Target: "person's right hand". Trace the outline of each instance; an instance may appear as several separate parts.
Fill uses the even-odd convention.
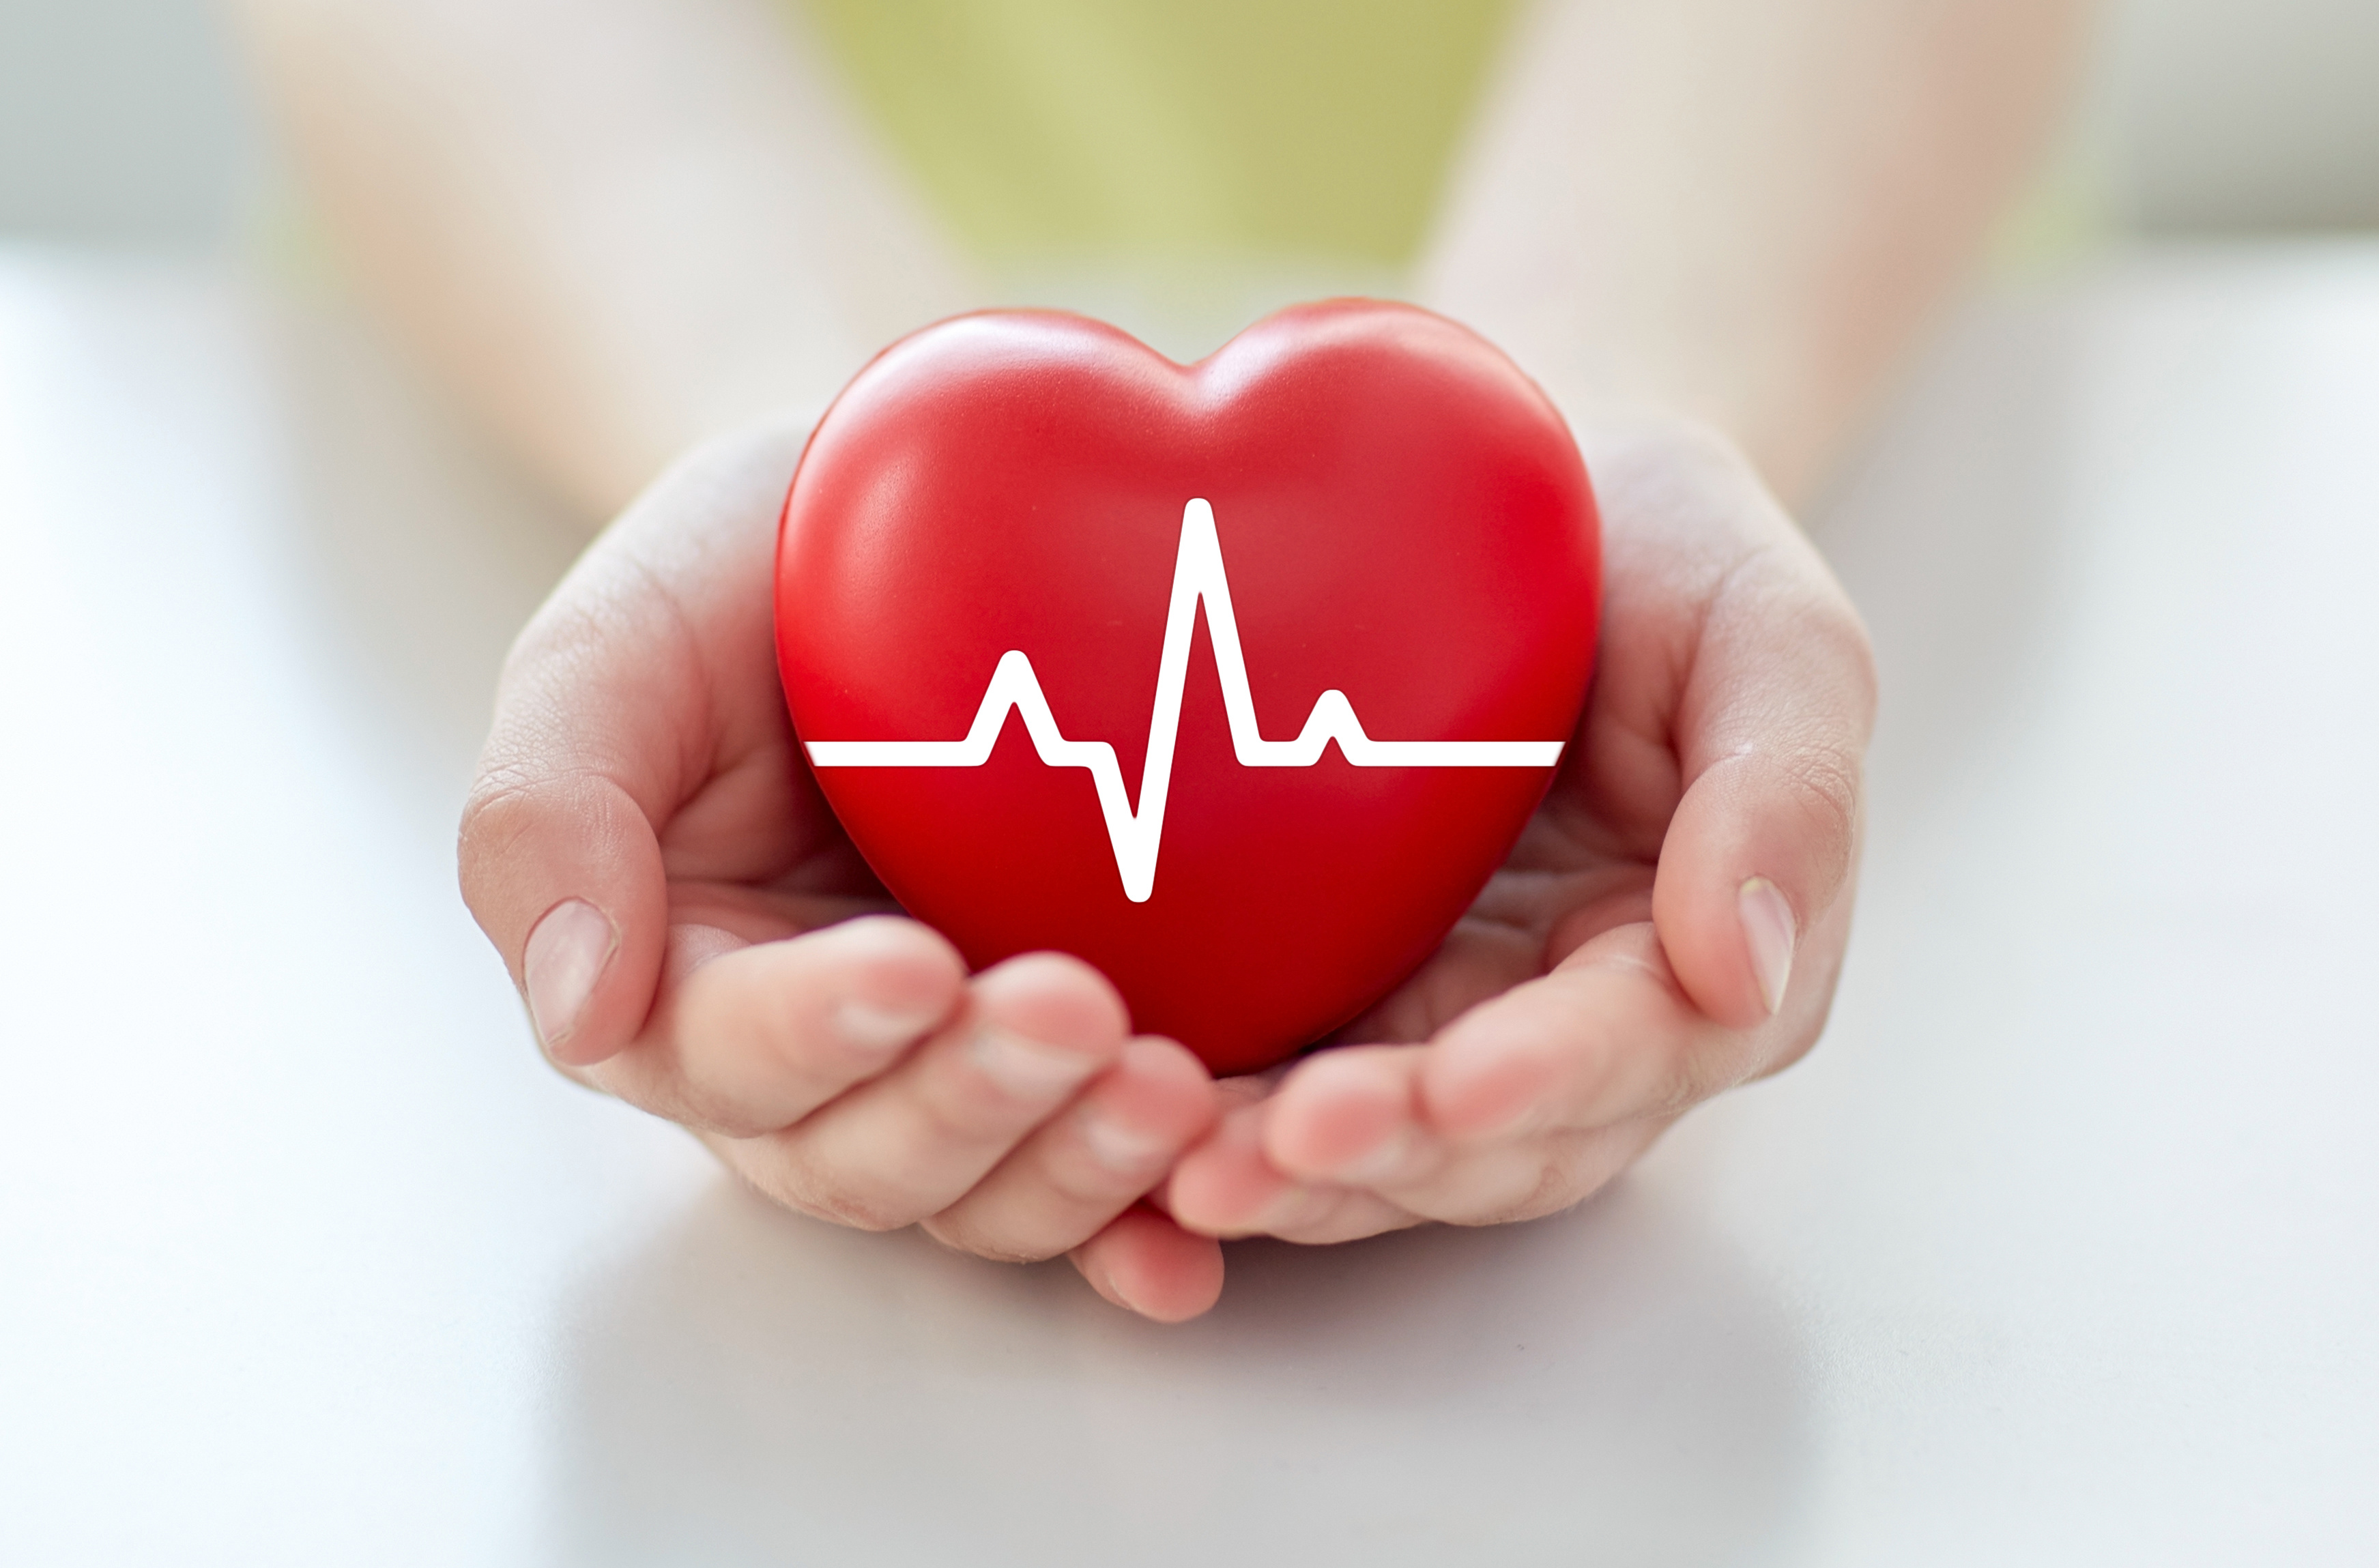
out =
[[[873,1230],[919,1224],[944,1243],[994,1259],[1038,1259],[1084,1248],[1084,1272],[1107,1298],[1164,1321],[1197,1316],[1221,1288],[1219,1251],[1137,1205],[1215,1117],[1214,1086],[1195,1056],[1172,1041],[1128,1037],[1127,1012],[1111,984],[1079,959],[1024,955],[970,977],[950,944],[895,908],[841,831],[801,762],[774,665],[772,562],[778,513],[800,452],[801,430],[776,426],[703,447],[658,482],[592,547],[524,632],[502,674],[494,725],[462,824],[459,863],[465,899],[521,988],[546,1055],[565,1074],[692,1128],[754,1188],[799,1212]]]

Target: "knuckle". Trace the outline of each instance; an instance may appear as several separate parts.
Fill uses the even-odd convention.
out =
[[[1084,1150],[1077,1158],[1044,1162],[1038,1176],[1047,1193],[1069,1207],[1087,1207],[1117,1203],[1138,1198],[1162,1175],[1165,1165],[1162,1156],[1152,1156],[1145,1166],[1135,1175],[1125,1175],[1093,1162]]]
[[[1582,1188],[1559,1152],[1562,1142],[1574,1142],[1579,1135],[1571,1135],[1536,1156],[1527,1169],[1516,1166],[1507,1177],[1491,1188],[1473,1194],[1450,1223],[1476,1226],[1518,1223],[1557,1212],[1581,1200],[1591,1188]]]
[[[529,832],[537,814],[528,797],[529,780],[515,769],[500,768],[482,773],[465,803],[458,827],[457,855],[465,898],[476,910],[486,875],[508,856],[509,850]]]
[[[918,1138],[924,1147],[946,1150],[1008,1150],[1060,1113],[1098,1068],[1096,1059],[1079,1057],[1071,1070],[1078,1076],[1046,1083],[1010,1083],[995,1077],[984,1063],[975,1059],[966,1039],[937,1040],[922,1059],[913,1081],[912,1100]]]
[[[1796,911],[1804,922],[1814,922],[1830,903],[1849,874],[1863,815],[1864,750],[1855,739],[1809,725],[1741,751],[1720,766],[1722,774],[1732,776],[1722,787],[1768,834],[1779,834],[1791,857],[1793,891],[1807,904]]]
[[[920,1074],[914,1104],[918,1140],[925,1146],[950,1149],[971,1148],[995,1139],[1018,1116],[1008,1095],[972,1072]]]
[[[775,1178],[767,1182],[762,1189],[781,1204],[811,1216],[857,1230],[878,1233],[900,1229],[916,1223],[924,1215],[899,1196],[870,1188],[842,1174],[822,1171],[799,1159],[789,1159],[774,1165]]]
[[[1572,1208],[1600,1191],[1632,1164],[1657,1135],[1640,1136],[1623,1128],[1560,1131],[1531,1147],[1528,1166],[1514,1165],[1493,1188],[1482,1189],[1464,1212],[1447,1216],[1450,1223],[1467,1225],[1502,1224],[1540,1218]],[[1669,1116],[1655,1115],[1654,1128],[1666,1127]]]
[[[466,800],[457,827],[456,851],[459,876],[465,901],[477,912],[500,884],[505,868],[515,860],[521,846],[558,822],[585,821],[602,804],[586,794],[598,778],[586,769],[547,770],[514,762],[484,765]]]
[[[1863,779],[1863,759],[1840,744],[1817,742],[1794,748],[1785,769],[1785,778],[1802,807],[1831,836],[1846,839],[1856,821]]]
[[[778,1129],[778,1125],[737,1104],[732,1097],[690,1088],[679,1094],[675,1104],[658,1114],[691,1128],[740,1141],[764,1137]]]
[[[1476,1152],[1440,1171],[1425,1182],[1397,1187],[1386,1194],[1395,1203],[1425,1219],[1462,1225],[1488,1225],[1529,1216],[1524,1213],[1532,1194],[1549,1178],[1542,1139],[1532,1138],[1520,1144]]]

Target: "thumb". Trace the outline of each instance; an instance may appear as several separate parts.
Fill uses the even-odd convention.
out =
[[[618,781],[598,772],[531,765],[511,778],[484,779],[465,812],[458,857],[465,899],[521,990],[542,1046],[557,1064],[579,1067],[603,1061],[624,1047],[643,1029],[659,979],[667,925],[666,881],[659,847],[646,814]]]
[[[798,448],[799,428],[774,423],[712,442],[669,471],[590,549],[525,629],[505,666],[489,737],[462,823],[457,856],[464,897],[521,989],[546,1052],[562,1067],[587,1067],[619,1053],[644,1029],[659,983],[668,937],[669,880],[658,831],[709,778],[722,730],[770,732],[784,722],[773,673],[769,587],[776,514]]]
[[[1813,548],[1779,515],[1783,535],[1727,575],[1706,620],[1680,708],[1677,748],[1685,787],[1662,842],[1653,897],[1655,929],[1682,986],[1706,1015],[1736,1029],[1759,1024],[1782,1008],[1798,968],[1807,987],[1830,977],[1846,924],[1830,918],[1852,877],[1863,811],[1863,761],[1875,704],[1872,661],[1864,627]]]

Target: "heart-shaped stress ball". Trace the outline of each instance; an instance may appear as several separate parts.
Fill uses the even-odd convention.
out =
[[[1031,949],[1078,954],[1119,987],[1138,1029],[1178,1038],[1219,1073],[1264,1067],[1349,1019],[1431,954],[1509,852],[1577,727],[1595,646],[1599,590],[1597,515],[1580,455],[1552,403],[1503,355],[1467,330],[1414,308],[1352,300],[1269,317],[1199,364],[1182,368],[1113,328],[1062,313],[995,313],[959,318],[902,339],[859,373],[815,428],[791,488],[777,559],[777,648],[794,727],[828,803],[890,894],[980,966]]]

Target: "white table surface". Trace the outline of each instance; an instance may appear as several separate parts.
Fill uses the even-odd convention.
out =
[[[1491,1232],[1426,1231],[1329,1250],[1240,1246],[1220,1309],[1175,1331],[1127,1320],[1058,1266],[1005,1269],[786,1216],[737,1191],[683,1135],[551,1077],[453,887],[451,830],[501,645],[577,545],[573,528],[487,460],[345,314],[195,269],[0,254],[0,1560],[11,1563],[2142,1563],[2379,1562],[2379,247],[2146,256],[1971,309],[1922,369],[1818,532],[1872,618],[1887,677],[1860,927],[1830,1037],[1805,1066],[1693,1116],[1612,1193],[1562,1218]]]

